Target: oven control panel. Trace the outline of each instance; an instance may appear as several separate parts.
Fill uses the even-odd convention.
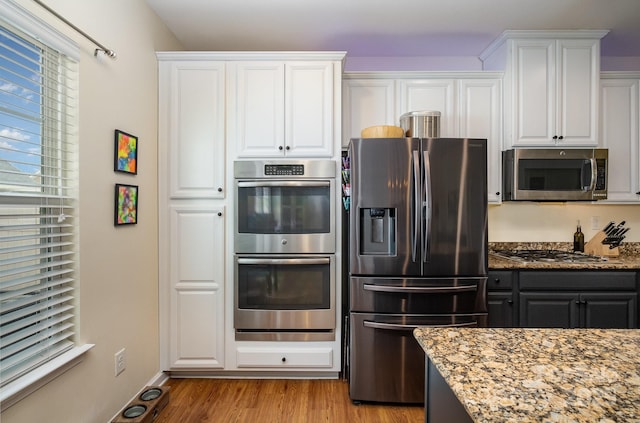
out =
[[[264,174],[267,176],[281,176],[279,175],[287,176],[291,176],[296,175],[300,176],[304,175],[304,165],[300,164],[264,164]]]

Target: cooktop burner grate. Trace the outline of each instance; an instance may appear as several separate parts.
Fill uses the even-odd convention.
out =
[[[589,263],[608,262],[607,258],[585,254],[585,253],[567,251],[553,250],[524,250],[515,249],[511,250],[497,250],[492,253],[499,257],[510,260],[522,262],[556,262],[579,263]]]

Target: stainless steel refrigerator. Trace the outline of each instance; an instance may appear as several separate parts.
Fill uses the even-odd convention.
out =
[[[349,390],[352,401],[419,403],[424,401],[425,355],[411,333],[416,326],[486,326],[487,318],[486,276],[487,272],[487,149],[485,139],[419,138],[388,139],[352,139],[349,148],[351,164],[351,190],[349,260]]]

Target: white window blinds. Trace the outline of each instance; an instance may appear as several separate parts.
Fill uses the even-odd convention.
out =
[[[0,22],[0,387],[74,347],[74,330],[76,303],[74,298],[77,243],[75,209],[77,194],[77,62],[31,37]]]

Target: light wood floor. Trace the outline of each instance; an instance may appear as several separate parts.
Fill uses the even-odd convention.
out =
[[[341,380],[270,380],[184,379],[170,379],[164,386],[170,386],[170,401],[153,423],[206,423],[211,422],[292,423],[323,422],[342,423],[418,423],[424,421],[424,408],[419,405],[402,406],[396,405],[381,405],[366,403],[355,406],[348,397],[348,382]]]

